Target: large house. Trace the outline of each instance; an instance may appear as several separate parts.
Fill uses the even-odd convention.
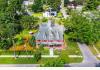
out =
[[[60,46],[64,44],[64,40],[63,37],[65,29],[63,25],[55,24],[50,20],[49,19],[48,23],[43,23],[39,25],[39,29],[38,33],[35,34],[36,40],[36,44],[42,44],[49,45],[54,46],[52,45],[56,46]]]

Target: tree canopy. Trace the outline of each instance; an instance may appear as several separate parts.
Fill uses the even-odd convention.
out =
[[[100,27],[99,29],[100,25],[99,21],[94,21],[96,20],[92,21],[94,20],[91,21],[85,17],[81,15],[78,15],[74,13],[70,19],[68,19],[65,21],[66,33],[69,34],[69,40],[78,41],[83,43],[92,44],[93,44],[99,40],[100,40]]]
[[[100,1],[98,0],[86,0],[85,3],[86,1],[85,5],[84,10],[96,10],[97,6],[100,5]]]

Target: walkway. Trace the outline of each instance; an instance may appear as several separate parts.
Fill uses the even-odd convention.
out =
[[[22,58],[33,57],[35,56],[31,55],[16,55],[16,57]],[[43,55],[41,56],[45,58],[50,57],[48,58],[52,57],[50,58],[54,57],[57,58],[55,57],[59,57],[59,55],[52,55],[54,56],[47,55]],[[15,55],[0,55],[0,58],[9,57],[15,57]]]

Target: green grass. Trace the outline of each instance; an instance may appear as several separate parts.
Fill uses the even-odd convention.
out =
[[[68,47],[67,46],[66,50],[69,55],[81,55],[80,49],[78,47],[77,43],[68,41],[68,43],[67,41]]]
[[[57,58],[43,58],[37,63],[42,64],[43,64],[49,61],[52,61],[56,59]]]
[[[12,51],[6,50],[8,51],[1,50],[0,53],[0,55],[13,55],[14,54],[14,51]],[[20,51],[20,55],[28,55],[26,54],[31,55],[35,54],[34,53],[33,51],[26,51],[28,52],[24,51]],[[42,55],[49,55],[49,49],[47,48],[43,49],[45,50],[41,50]],[[19,51],[17,51],[15,52],[17,56],[19,53]]]
[[[35,63],[33,59],[34,58],[15,58],[17,59],[13,58],[0,58],[0,64],[34,64]]]
[[[0,50],[0,55],[14,55],[14,51],[6,51],[2,50],[1,52]],[[32,51],[26,51],[28,52],[24,51],[20,51],[20,55],[28,55],[26,54],[30,55],[33,55],[35,53]],[[15,52],[17,56],[19,53],[18,51]]]
[[[43,56],[44,55],[49,55],[49,48],[44,48],[44,50],[41,50]]]
[[[34,13],[33,16],[36,17],[43,17],[42,12],[38,12],[40,13]]]
[[[35,29],[31,30],[23,30],[22,33],[21,31],[19,35],[18,33],[15,37],[15,38],[26,37],[30,37],[29,31],[30,32],[31,31],[35,33],[36,32],[39,30],[33,30]]]
[[[94,46],[89,46],[89,48],[94,55],[98,55],[97,54],[96,50],[92,47]]]
[[[67,45],[65,49],[61,51],[67,52],[66,53],[69,55],[82,55],[80,50],[76,42],[72,42],[67,40],[68,36],[66,35],[64,36],[65,40],[65,41]],[[56,49],[54,53],[56,54],[59,54],[59,51],[57,50]]]
[[[98,54],[95,49],[94,49],[92,45],[89,45],[89,48],[91,51],[95,56],[98,55]],[[100,41],[98,41],[95,45],[94,43],[95,48],[100,52]],[[100,60],[100,58],[98,56],[97,58]]]
[[[7,58],[9,57],[5,58],[0,58],[0,64],[43,64],[49,61],[55,60],[57,58],[43,58],[37,62],[36,61],[35,63],[33,58],[15,58],[17,59],[13,58]],[[82,61],[82,58],[70,58],[69,63],[78,63]]]
[[[70,58],[69,62],[72,63],[78,63],[82,62],[83,58]]]
[[[78,63],[82,62],[83,58],[69,58],[69,63]],[[37,63],[42,64],[43,64],[49,61],[52,61],[56,59],[57,58],[43,58]],[[67,64],[67,63],[66,62],[66,64]]]
[[[96,57],[99,59],[100,61],[100,57]]]
[[[62,18],[63,17],[61,12],[60,11],[57,15],[58,18]]]
[[[98,50],[100,53],[100,41],[98,41],[95,45],[95,46]]]
[[[15,58],[17,59],[13,58],[0,58],[0,64],[43,64],[47,62],[47,61],[51,61],[55,59],[57,58],[43,58],[37,62],[36,61],[35,63],[33,58]]]
[[[67,53],[70,55],[81,55],[81,52],[76,42],[69,41],[68,39],[68,35],[65,34],[64,37],[65,37],[65,41],[67,44],[67,46],[65,50],[66,50],[66,54]]]

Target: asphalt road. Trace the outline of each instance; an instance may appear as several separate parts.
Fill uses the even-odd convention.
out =
[[[39,67],[41,65],[39,64],[0,64],[0,67]]]

